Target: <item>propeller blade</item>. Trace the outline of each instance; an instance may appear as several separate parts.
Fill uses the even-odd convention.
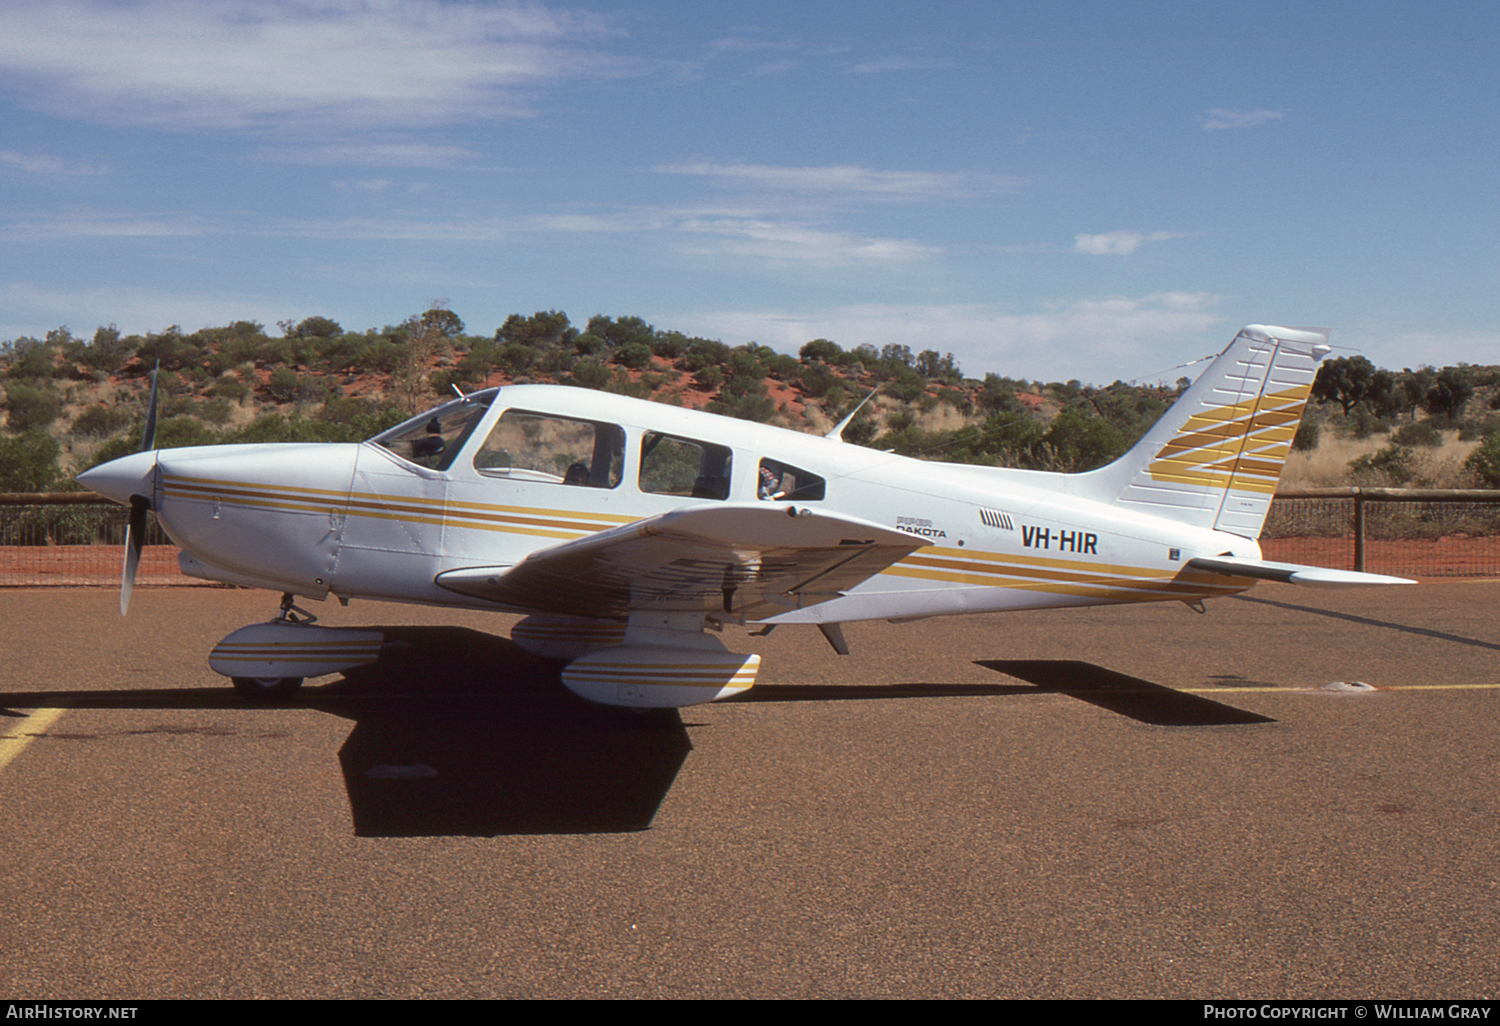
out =
[[[125,553],[121,579],[120,598],[120,611],[122,616],[126,615],[133,590],[147,530],[147,512],[151,506],[151,500],[146,496],[135,494],[130,496],[130,509],[125,542]],[[154,449],[158,406],[158,385],[159,359],[151,372],[151,384],[146,419],[140,451],[146,452]]]
[[[159,360],[151,373],[151,387],[145,425],[141,447],[139,451],[144,452],[154,448],[158,405],[157,379],[159,370]]]
[[[139,495],[132,495],[125,544],[125,554],[121,580],[120,601],[121,616],[126,615],[133,590],[147,529],[146,513],[150,505],[149,499]]]

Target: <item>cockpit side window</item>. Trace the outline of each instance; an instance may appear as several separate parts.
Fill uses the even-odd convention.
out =
[[[483,476],[601,488],[615,488],[623,477],[624,432],[618,425],[558,417],[553,415],[510,409],[503,413],[474,457],[474,466]]]
[[[455,400],[402,423],[370,440],[410,462],[432,470],[447,470],[488,409],[494,394],[490,391]]]
[[[639,478],[639,486],[642,492],[722,500],[728,498],[732,452],[728,447],[706,442],[648,432],[643,436]]]
[[[762,500],[815,501],[823,500],[825,496],[825,481],[822,477],[781,462],[764,457],[759,464],[757,487],[757,497]]]

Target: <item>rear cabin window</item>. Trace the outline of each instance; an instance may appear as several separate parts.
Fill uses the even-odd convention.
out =
[[[505,410],[474,457],[474,467],[484,476],[523,481],[613,489],[623,477],[624,433],[618,425],[565,418],[517,410]]]
[[[639,486],[642,492],[722,500],[728,497],[732,453],[728,447],[706,442],[647,432],[643,438],[639,477]]]
[[[763,458],[758,466],[757,497],[762,500],[817,501],[825,498],[825,482],[822,477],[778,461]]]

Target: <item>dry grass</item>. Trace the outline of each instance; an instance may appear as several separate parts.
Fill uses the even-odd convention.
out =
[[[1280,479],[1279,490],[1336,487],[1378,482],[1355,482],[1350,467],[1350,461],[1385,448],[1391,443],[1388,435],[1374,435],[1365,439],[1342,438],[1325,434],[1318,447],[1310,452],[1292,452],[1288,458]],[[1417,447],[1416,452],[1416,478],[1408,484],[1414,487],[1458,488],[1474,487],[1473,475],[1463,467],[1464,461],[1479,443],[1456,441],[1456,433],[1444,433],[1444,444],[1437,448]]]

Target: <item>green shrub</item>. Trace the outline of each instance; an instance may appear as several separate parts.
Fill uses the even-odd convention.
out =
[[[1399,486],[1412,480],[1416,472],[1416,457],[1412,448],[1393,443],[1385,448],[1359,457],[1348,463],[1356,482],[1366,484],[1385,482]]]
[[[572,368],[572,379],[569,383],[588,388],[602,389],[611,381],[613,376],[607,366],[593,358],[585,358],[577,361]]]
[[[630,369],[645,369],[651,365],[653,353],[649,345],[642,342],[632,341],[618,347],[613,354],[614,362]]]
[[[51,389],[34,387],[21,382],[15,382],[6,386],[7,423],[11,430],[22,433],[35,430],[43,430],[54,422],[61,414],[62,400]]]
[[[214,398],[201,403],[197,408],[199,417],[210,424],[221,426],[229,420],[232,410],[231,405],[226,398]]]
[[[1436,448],[1441,446],[1443,441],[1441,433],[1431,423],[1424,421],[1417,421],[1403,426],[1392,434],[1392,442],[1398,445],[1409,447],[1421,446]]]
[[[37,430],[12,438],[0,437],[0,492],[39,492],[54,483],[58,475],[58,460],[60,448],[57,442],[44,432]]]
[[[209,389],[210,395],[243,404],[244,398],[250,394],[251,389],[243,380],[231,373],[226,373],[219,377]]]
[[[1465,467],[1476,473],[1487,488],[1500,488],[1500,431],[1486,436],[1483,441],[1469,456],[1465,462]]]

